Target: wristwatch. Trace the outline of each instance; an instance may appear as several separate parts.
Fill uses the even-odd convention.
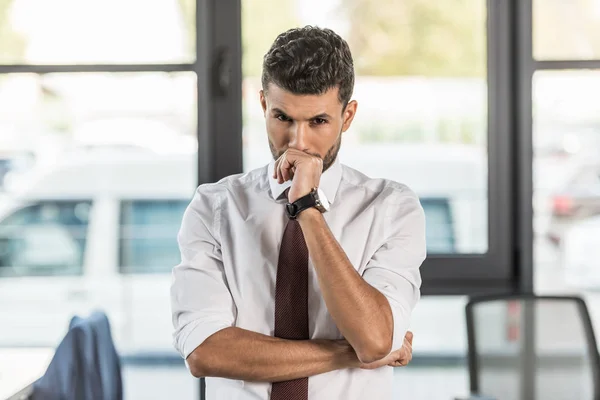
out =
[[[318,209],[322,213],[323,213],[329,210],[330,205],[325,195],[321,189],[317,188],[313,188],[310,193],[298,199],[292,203],[287,202],[286,206],[286,210],[287,214],[290,219],[296,219],[301,212],[309,208],[313,207]]]

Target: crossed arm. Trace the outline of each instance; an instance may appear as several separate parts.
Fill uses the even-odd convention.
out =
[[[248,381],[265,382],[275,382],[289,380],[316,375],[343,368],[359,368],[360,364],[351,346],[343,340],[287,340],[269,336],[236,327],[230,327],[222,330],[209,337],[205,342],[194,350],[187,359],[192,374],[197,377],[212,376]]]
[[[187,361],[193,377],[219,377],[239,380],[261,382],[277,382],[312,376],[340,369],[353,368],[374,369],[387,365],[396,367],[407,365],[412,358],[412,333],[407,333],[403,346],[381,360],[367,364],[361,363],[351,345],[345,340],[327,340],[323,339],[303,340],[287,340],[269,336],[236,327],[228,327],[214,334],[207,339],[188,356]]]

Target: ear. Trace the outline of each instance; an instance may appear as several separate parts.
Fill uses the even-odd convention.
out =
[[[358,104],[356,100],[351,100],[347,105],[343,113],[343,121],[342,132],[344,132],[349,129],[356,113]]]
[[[265,114],[267,109],[266,99],[265,92],[262,90],[261,89],[259,93],[260,95],[260,102],[263,110],[263,114]]]

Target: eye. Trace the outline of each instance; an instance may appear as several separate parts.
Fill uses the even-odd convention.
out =
[[[290,120],[286,115],[282,114],[278,114],[274,117],[280,121],[285,122],[289,122]]]
[[[313,122],[315,125],[319,125],[326,124],[328,121],[326,119],[322,118],[315,118],[313,121]]]

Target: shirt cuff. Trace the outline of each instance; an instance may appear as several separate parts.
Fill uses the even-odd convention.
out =
[[[220,321],[209,322],[203,321],[198,321],[195,326],[191,327],[187,335],[183,332],[181,332],[180,339],[177,340],[176,347],[180,354],[185,359],[209,337],[215,333],[232,325],[226,322]]]

